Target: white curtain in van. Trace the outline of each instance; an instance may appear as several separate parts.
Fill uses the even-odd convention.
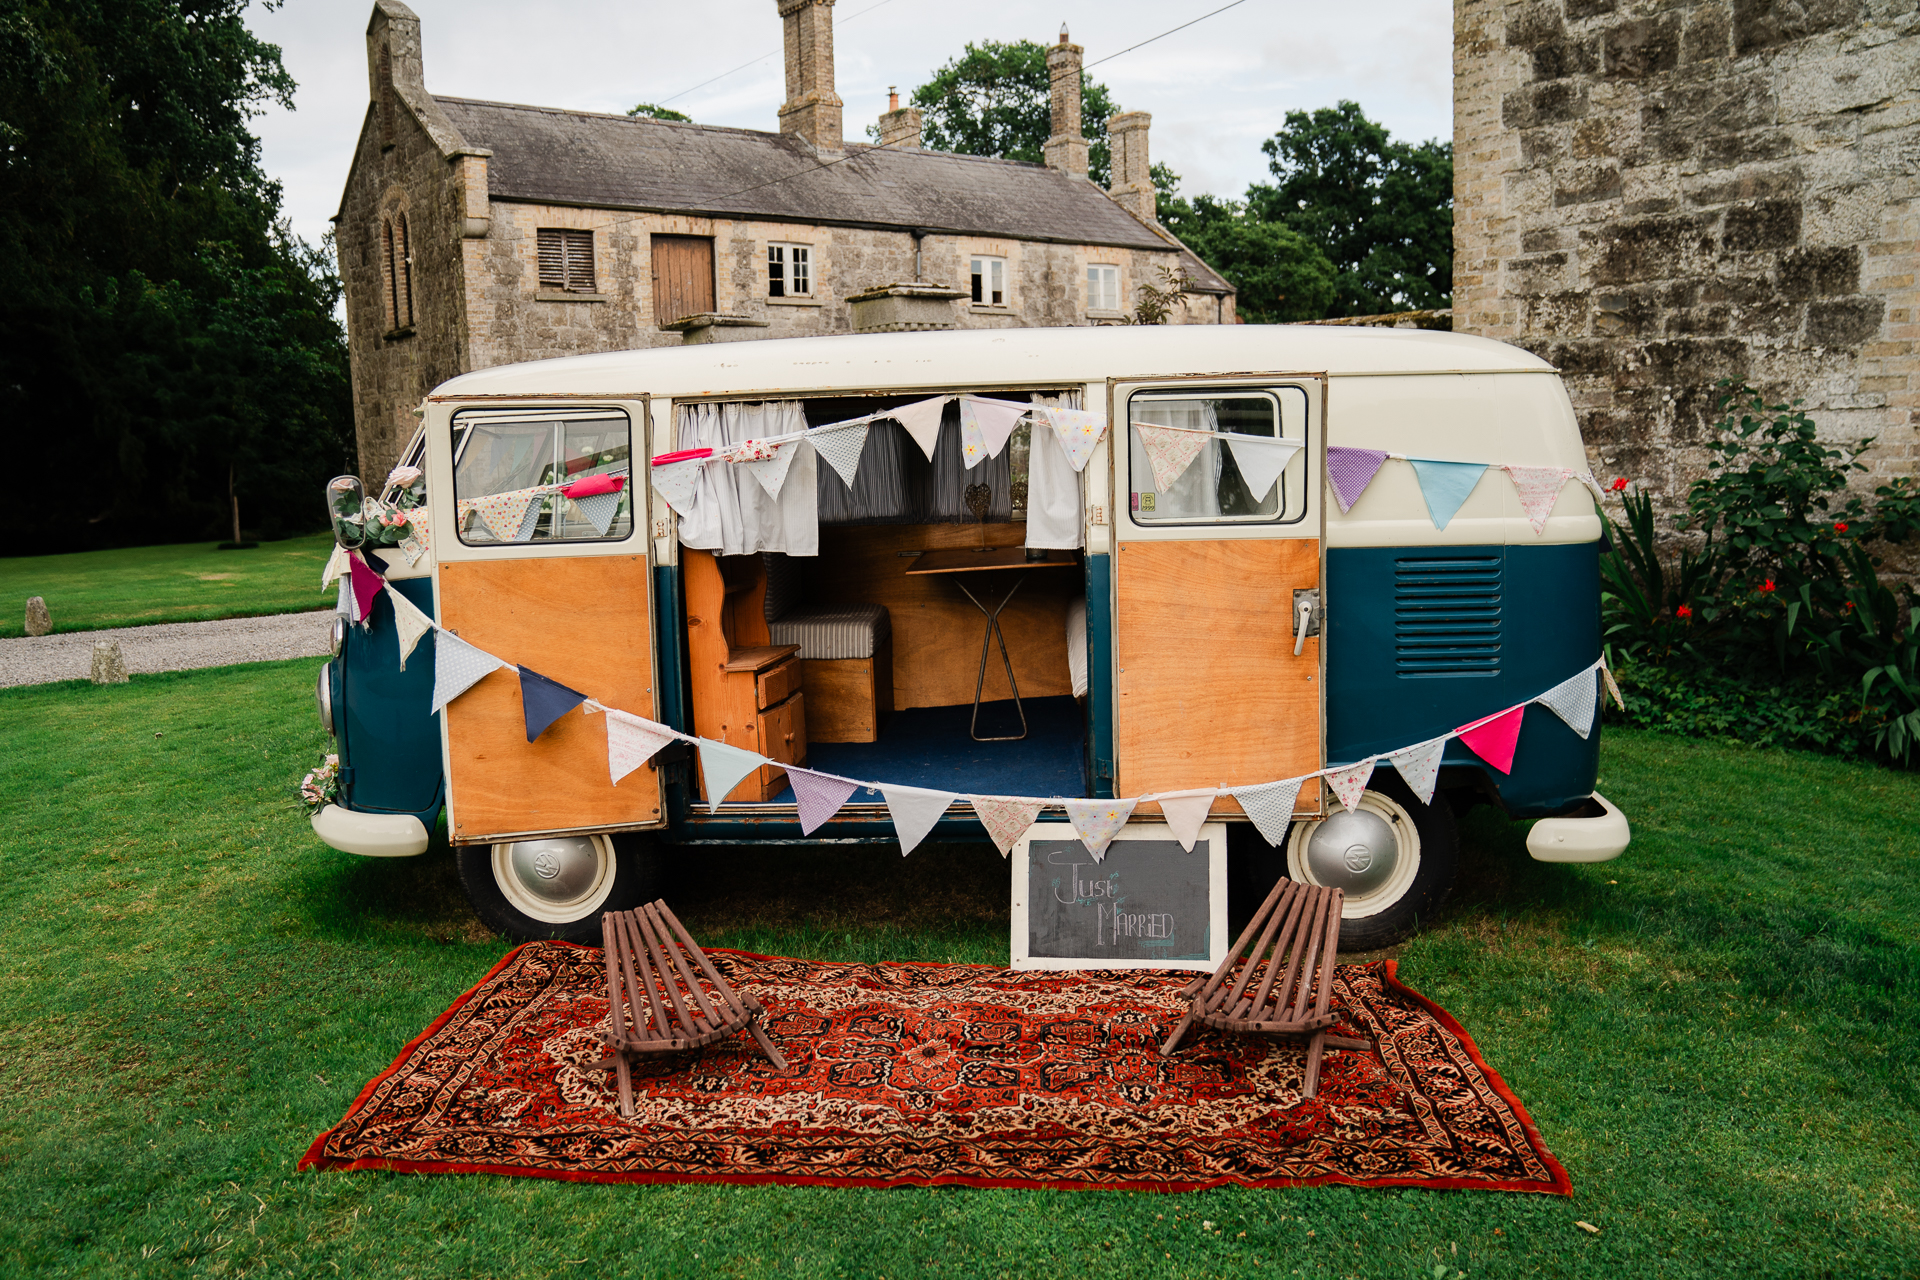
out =
[[[1158,494],[1153,515],[1162,520],[1184,518],[1216,518],[1220,515],[1219,483],[1223,468],[1222,442],[1210,437],[1202,450],[1172,487]],[[1136,403],[1132,411],[1136,420],[1147,424],[1213,431],[1219,430],[1214,403],[1211,399],[1177,400],[1154,399]],[[1153,471],[1137,432],[1128,426],[1131,488],[1139,493],[1143,482],[1152,483]]]
[[[1084,545],[1083,474],[1074,470],[1059,437],[1048,423],[1035,419],[1031,428],[1028,476],[1026,547],[1050,549],[1077,549]],[[1082,398],[1080,392],[1068,392],[1058,396],[1033,395],[1034,402],[1050,407],[1080,409]]]
[[[721,463],[700,467],[690,511],[680,518],[680,541],[686,546],[731,555],[777,552],[810,557],[818,554],[818,521],[815,454],[811,448],[797,448],[779,498],[772,497],[747,467]],[[680,404],[675,405],[676,449],[722,447],[804,431],[806,423],[801,401],[775,401],[758,403]]]

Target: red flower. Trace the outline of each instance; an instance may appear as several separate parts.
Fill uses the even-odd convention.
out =
[[[1776,589],[1776,585],[1773,579],[1768,578],[1756,589],[1761,593],[1773,593]]]
[[[1850,600],[1844,603],[1843,613],[1852,613],[1855,609],[1855,603]]]
[[[1676,616],[1681,619],[1690,619],[1693,615],[1693,611],[1690,606],[1683,604],[1676,609]]]
[[[1835,531],[1839,533],[1843,533],[1847,532],[1849,527],[1846,522],[1836,522],[1834,526]]]
[[[1625,490],[1630,482],[1624,477],[1617,477],[1612,483],[1611,490],[1617,492]]]

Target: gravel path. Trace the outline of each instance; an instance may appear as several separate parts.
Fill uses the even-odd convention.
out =
[[[323,655],[329,652],[333,610],[267,616],[65,633],[46,636],[0,639],[0,688],[90,677],[94,643],[116,639],[130,673],[147,673]]]

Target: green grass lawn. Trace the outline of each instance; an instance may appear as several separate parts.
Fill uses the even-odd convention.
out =
[[[1915,1274],[1920,1224],[1920,777],[1814,757],[1621,731],[1607,735],[1602,786],[1635,820],[1636,843],[1619,862],[1588,868],[1533,864],[1517,830],[1483,809],[1466,825],[1466,886],[1442,921],[1401,951],[1401,976],[1456,1014],[1531,1111],[1574,1181],[1575,1197],[1325,1188],[1179,1195],[697,1186],[613,1187],[476,1176],[295,1173],[294,1162],[397,1051],[508,950],[467,913],[444,847],[410,860],[360,860],[320,847],[292,802],[292,785],[324,748],[309,702],[314,660],[0,691],[0,849],[7,891],[0,970],[0,1271],[22,1275],[603,1276],[1373,1276],[1886,1276]],[[989,847],[947,846],[900,858],[894,850],[769,851],[690,859],[671,897],[697,936],[714,944],[830,958],[1006,961],[1006,866]]]
[[[38,595],[46,600],[56,633],[133,625],[267,615],[330,607],[333,598],[319,589],[319,578],[333,547],[330,534],[318,534],[262,544],[248,550],[220,551],[213,542],[0,559],[0,637],[23,636],[26,599]]]

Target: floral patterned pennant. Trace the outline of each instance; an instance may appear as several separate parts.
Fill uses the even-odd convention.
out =
[[[744,461],[745,469],[757,479],[771,498],[778,499],[797,449],[797,442],[769,446],[768,456]]]
[[[1012,847],[1036,820],[1044,805],[1041,800],[1015,797],[968,795],[968,799],[989,835],[1004,857],[1010,856]]]
[[[1372,757],[1355,764],[1325,775],[1343,806],[1350,811],[1355,810],[1370,778],[1376,762]]]
[[[996,457],[1004,448],[1017,422],[1033,409],[1031,405],[972,396],[961,396],[961,428],[962,456],[966,469],[971,469],[989,458]]]
[[[707,458],[693,458],[655,466],[650,469],[651,484],[674,511],[684,516],[690,512],[701,467],[707,464]]]
[[[664,726],[617,709],[607,708],[608,763],[611,782],[616,785],[625,777],[643,765],[676,737]],[[585,705],[590,712],[597,705],[590,702]]]
[[[1204,432],[1134,422],[1133,427],[1137,433],[1149,462],[1158,490],[1165,492],[1177,482],[1212,437]]]
[[[1508,470],[1514,484],[1524,513],[1537,534],[1544,532],[1544,526],[1554,508],[1566,480],[1574,474],[1570,469],[1559,467],[1507,466]]]
[[[1083,471],[1095,447],[1106,431],[1107,419],[1104,414],[1080,409],[1050,408],[1035,411],[1046,415],[1059,440],[1074,471]]]
[[[1076,833],[1097,863],[1102,861],[1111,841],[1124,828],[1136,803],[1135,799],[1113,800],[1068,799],[1062,802]]]

